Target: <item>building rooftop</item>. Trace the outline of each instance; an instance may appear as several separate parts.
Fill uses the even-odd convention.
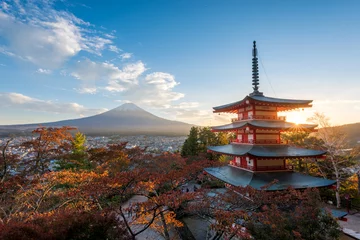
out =
[[[301,130],[299,129],[308,130],[313,130],[318,125],[310,124],[297,124],[283,121],[261,120],[244,120],[242,121],[234,122],[229,124],[218,126],[212,127],[213,132],[214,131],[230,131],[232,130],[244,128],[248,126],[251,127],[255,127],[258,129],[270,129],[295,130]]]
[[[311,176],[295,172],[251,172],[234,167],[230,166],[224,166],[220,167],[206,168],[204,169],[207,173],[224,182],[230,184],[234,186],[243,186],[241,187],[250,186],[259,190],[263,187],[269,184],[275,180],[277,180],[277,182],[270,186],[267,190],[271,191],[274,190],[282,190],[286,189],[291,186],[296,189],[302,189],[310,187],[324,187],[332,185],[337,181],[331,180]]]
[[[325,151],[308,149],[293,147],[292,146],[276,144],[272,145],[262,145],[242,144],[238,144],[234,143],[236,144],[231,144],[219,146],[209,146],[208,149],[213,152],[227,155],[236,156],[252,155],[258,157],[290,157],[294,158],[301,157],[314,157],[323,155],[326,153]]]
[[[244,107],[250,103],[256,103],[259,105],[270,106],[274,106],[278,107],[277,111],[282,111],[294,109],[299,108],[303,108],[312,107],[311,102],[312,104],[312,100],[287,99],[267,97],[261,94],[256,95],[248,96],[247,96],[243,99],[239,101],[219,106],[215,107],[213,107],[214,111],[213,110],[214,113],[223,112],[231,112],[235,113],[236,109]]]

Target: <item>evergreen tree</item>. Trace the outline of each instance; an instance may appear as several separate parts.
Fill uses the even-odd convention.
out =
[[[86,136],[80,132],[77,132],[74,138],[71,143],[72,153],[64,157],[58,164],[59,165],[58,169],[90,169],[91,165],[89,159],[87,158],[86,147],[85,145],[86,141]]]
[[[207,146],[215,146],[228,144],[229,142],[228,134],[220,132],[221,133],[216,133],[212,132],[210,127],[192,127],[188,136],[184,143],[180,154],[184,157],[193,156],[197,156],[200,154],[206,154],[206,158],[212,160],[218,160],[219,158],[218,154],[210,153],[207,152]]]
[[[85,154],[86,147],[85,146],[86,140],[86,136],[80,132],[77,132],[72,142],[72,146],[73,154]]]
[[[198,127],[192,127],[189,134],[187,139],[185,141],[183,146],[181,150],[181,156],[185,157],[190,156],[194,156],[198,155],[198,145],[199,145],[198,141],[198,137],[199,131]]]

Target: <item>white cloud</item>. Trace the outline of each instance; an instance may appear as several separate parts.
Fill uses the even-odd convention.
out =
[[[9,6],[6,2],[2,2],[0,7],[4,10],[6,11],[9,10]]]
[[[315,105],[325,105],[332,104],[330,105],[335,104],[353,104],[360,103],[360,100],[347,100],[342,99],[338,100],[324,100],[320,101],[316,100],[312,103]]]
[[[152,108],[163,109],[173,108],[173,102],[178,100],[184,97],[184,94],[173,91],[173,88],[178,84],[175,80],[174,76],[168,73],[160,72],[155,72],[148,74],[144,77],[140,77],[137,85],[131,87],[128,91],[125,91],[121,94],[124,98],[136,103]]]
[[[71,75],[77,79],[82,80],[83,88],[94,88],[97,84],[98,81],[101,86],[101,82],[106,82],[105,90],[112,92],[121,92],[127,90],[132,86],[138,84],[138,78],[146,69],[144,64],[140,61],[135,63],[131,63],[124,65],[121,69],[113,64],[105,62],[99,63],[91,61],[88,58],[84,61],[79,61],[72,72]],[[81,93],[87,93],[89,92],[83,91]]]
[[[106,109],[89,109],[77,103],[62,103],[42,100],[34,98],[18,93],[0,93],[0,107],[15,108],[22,109],[30,111],[38,112],[61,113],[66,113],[87,116],[97,114],[108,110]]]
[[[114,39],[117,37],[112,34],[104,34],[104,36],[107,38]]]
[[[0,46],[0,53],[1,53],[8,56],[15,57],[15,54],[7,50],[3,47]],[[0,15],[0,19],[1,21],[1,17]]]
[[[16,56],[22,59],[30,62],[42,68],[53,69],[60,67],[66,60],[76,55],[82,50],[99,55],[108,45],[112,44],[112,40],[98,36],[92,25],[76,17],[72,14],[64,11],[58,11],[52,8],[51,3],[46,1],[33,1],[23,2],[15,1],[13,5],[7,4],[2,4],[3,11],[0,11],[0,31],[3,38],[7,40],[8,44],[0,48],[0,52],[9,56]]]
[[[95,87],[82,87],[84,88],[75,89],[76,91],[82,94],[93,94],[97,93],[97,88]]]
[[[51,70],[47,69],[45,69],[39,68],[36,72],[40,74],[51,74]]]
[[[179,109],[188,109],[195,108],[199,107],[199,102],[183,102],[179,103],[180,104],[174,106],[174,108]]]
[[[122,50],[117,47],[118,46],[113,45],[109,45],[109,50],[113,52],[118,53]]]
[[[124,53],[120,55],[120,57],[122,60],[129,59],[132,57],[132,53]]]

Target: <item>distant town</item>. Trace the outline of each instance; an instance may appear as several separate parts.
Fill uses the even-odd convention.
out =
[[[180,151],[183,144],[187,136],[148,136],[144,135],[132,136],[127,136],[113,135],[111,136],[87,136],[86,146],[88,149],[95,148],[105,147],[109,144],[121,143],[122,142],[127,142],[127,148],[139,147],[146,150],[147,153],[155,153],[172,152],[172,153]],[[8,150],[11,154],[16,154],[23,157],[23,159],[31,158],[32,156],[29,155],[29,149],[20,144],[27,141],[37,137],[35,136],[23,136],[21,137],[15,137],[11,143]],[[0,140],[0,145],[3,145],[10,137],[2,137]]]

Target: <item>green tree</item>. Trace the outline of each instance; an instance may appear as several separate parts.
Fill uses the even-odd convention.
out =
[[[185,141],[181,151],[181,156],[186,157],[193,156],[197,156],[200,154],[204,155],[205,153],[207,159],[214,160],[218,160],[219,158],[218,154],[211,153],[207,152],[207,146],[213,146],[224,145],[229,143],[229,135],[223,132],[217,133],[212,132],[211,127],[192,127],[189,134],[187,139]]]
[[[86,145],[85,147],[86,140],[86,136],[80,132],[77,132],[72,142],[72,146],[73,154],[77,154],[84,155],[86,150]]]
[[[220,145],[224,145],[228,144],[231,138],[232,138],[231,134],[229,134],[224,132],[220,132],[218,133],[217,134],[217,144]]]
[[[310,131],[302,130],[297,130],[295,131],[291,131],[282,133],[281,136],[282,142],[286,142],[288,144],[293,146],[311,149],[319,149],[322,144],[322,140],[312,135]],[[288,159],[286,164],[293,166],[295,171],[313,175],[316,176],[324,176],[324,175],[316,164],[312,161],[302,158],[295,159]]]
[[[190,129],[190,132],[187,139],[185,141],[181,150],[181,156],[185,157],[190,156],[194,156],[198,155],[199,151],[199,147],[198,138],[199,131],[198,127],[195,127],[195,126]]]
[[[79,132],[78,131],[75,135],[75,136],[71,142],[71,153],[63,157],[58,163],[59,166],[58,169],[90,169],[91,165],[87,155],[85,143],[86,143],[86,137],[83,133]]]

